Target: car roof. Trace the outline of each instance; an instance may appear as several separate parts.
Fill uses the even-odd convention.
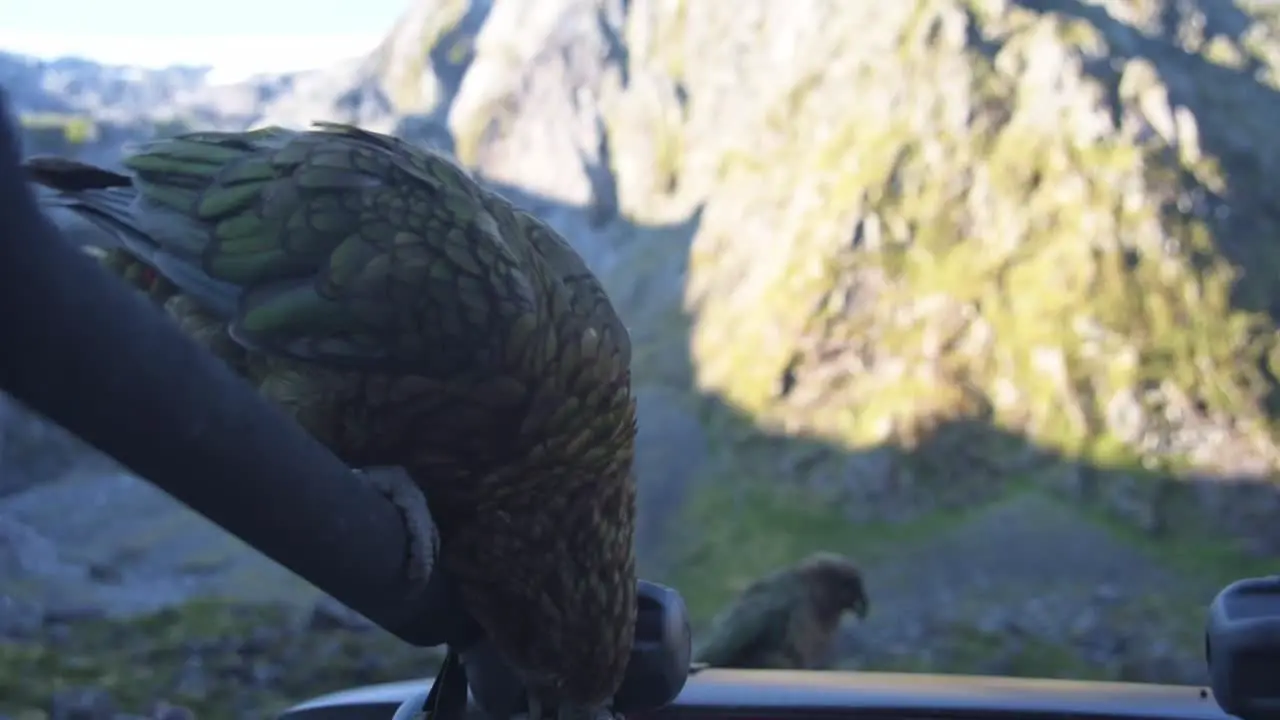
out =
[[[829,714],[833,711],[852,710],[866,714],[927,716],[1008,714],[1182,720],[1229,720],[1230,716],[1219,708],[1207,687],[975,676],[813,671],[764,671],[708,669],[693,674],[677,700],[658,714],[714,716]],[[381,714],[429,687],[432,678],[368,686],[333,693],[299,704],[280,717],[295,720],[332,716],[343,707],[342,717],[356,717],[360,706],[376,707]]]

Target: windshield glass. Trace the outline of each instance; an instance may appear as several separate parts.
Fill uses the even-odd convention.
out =
[[[1276,111],[1280,10],[1253,0],[913,0],[904,2],[609,0],[371,0],[339,6],[226,0],[194,15],[140,0],[51,0],[10,12],[0,32],[0,80],[23,127],[24,155],[64,157],[120,173],[124,183],[89,200],[46,177],[40,198],[56,224],[352,467],[429,467],[440,487],[427,489],[446,553],[492,530],[516,493],[533,509],[567,497],[599,511],[596,526],[546,511],[545,562],[601,563],[633,526],[637,576],[678,589],[692,618],[694,661],[716,667],[966,674],[1202,684],[1204,608],[1226,582],[1273,571],[1280,540],[1275,530],[1280,286]],[[15,400],[0,405],[0,713],[191,709],[203,718],[261,716],[326,691],[432,674],[444,650],[411,648]],[[318,146],[342,171],[305,176],[293,137],[319,119],[398,137],[409,145]],[[472,604],[478,622],[506,643],[526,598],[545,591],[550,571],[517,593]],[[289,131],[238,137],[235,146],[139,145],[207,129],[239,133],[274,125]],[[439,304],[394,344],[386,333],[418,291]],[[379,295],[358,284],[377,270],[413,278]],[[590,611],[571,610],[558,634],[587,633]]]

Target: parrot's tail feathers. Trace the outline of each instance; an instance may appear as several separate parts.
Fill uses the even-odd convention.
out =
[[[22,163],[30,181],[50,189],[67,192],[118,187],[132,187],[132,180],[127,176],[99,167],[66,158],[54,156],[35,156]]]
[[[107,187],[98,189],[60,190],[38,193],[38,200],[47,217],[52,221],[78,245],[102,247],[121,247],[151,265],[159,246],[152,237],[139,227],[135,219],[133,206],[136,199],[136,191],[130,187]]]
[[[46,215],[79,245],[102,247],[130,246],[128,237],[140,233],[133,227],[131,204],[135,196],[130,177],[71,159],[53,156],[38,156],[24,160],[23,167],[29,181],[46,190],[38,194],[39,202]]]
[[[212,278],[202,268],[201,254],[207,243],[207,232],[189,217],[150,197],[142,198],[131,177],[63,158],[32,158],[25,165],[30,181],[47,189],[37,195],[47,217],[78,245],[105,248],[119,247],[153,268],[211,311],[224,318],[235,314],[241,289],[230,283]],[[191,191],[173,190],[180,193],[195,197]],[[194,202],[183,195],[183,203]]]
[[[161,251],[154,254],[150,261],[159,273],[168,279],[184,292],[198,300],[203,307],[220,319],[228,319],[236,315],[239,299],[242,289],[234,284],[211,277],[198,265],[181,259],[173,254]]]

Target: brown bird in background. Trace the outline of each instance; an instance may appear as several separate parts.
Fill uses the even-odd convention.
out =
[[[327,122],[307,131],[268,128],[244,133],[196,132],[144,143],[123,158],[126,175],[60,158],[31,158],[25,167],[32,181],[56,192],[40,195],[48,217],[85,244],[108,248],[103,263],[163,306],[186,332],[232,367],[401,507],[415,532],[414,563],[429,575],[437,541],[425,524],[428,504],[439,531],[439,562],[457,583],[465,606],[526,682],[534,718],[541,708],[591,711],[618,690],[632,646],[636,608],[636,579],[633,555],[635,404],[630,389],[630,338],[599,282],[568,243],[548,226],[485,189],[449,159],[388,136]]]
[[[795,565],[774,572],[754,582],[725,610],[713,621],[708,637],[694,652],[694,661],[713,667],[791,669],[819,669],[829,664],[842,615],[847,611],[865,619],[870,608],[860,571],[849,559],[834,553],[818,552]]]

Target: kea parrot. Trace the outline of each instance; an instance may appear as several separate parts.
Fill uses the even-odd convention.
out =
[[[29,180],[42,187],[41,209],[71,237],[106,250],[102,262],[156,302],[194,339],[222,359],[400,507],[414,537],[410,557],[423,581],[434,567],[449,574],[464,605],[527,686],[531,716],[593,714],[619,689],[632,645],[637,601],[634,558],[636,405],[630,388],[630,337],[601,285],[580,256],[549,226],[483,187],[449,158],[397,138],[339,124],[318,123],[306,131],[271,127],[245,132],[194,132],[135,145],[123,157],[124,174],[62,158],[32,157],[24,164]]]
[[[703,667],[789,669],[821,669],[830,663],[841,618],[847,610],[862,619],[868,615],[869,603],[861,573],[853,562],[837,553],[820,552],[811,555],[795,565],[781,569],[755,581],[725,610],[713,621],[707,638],[694,652],[694,661]]]

